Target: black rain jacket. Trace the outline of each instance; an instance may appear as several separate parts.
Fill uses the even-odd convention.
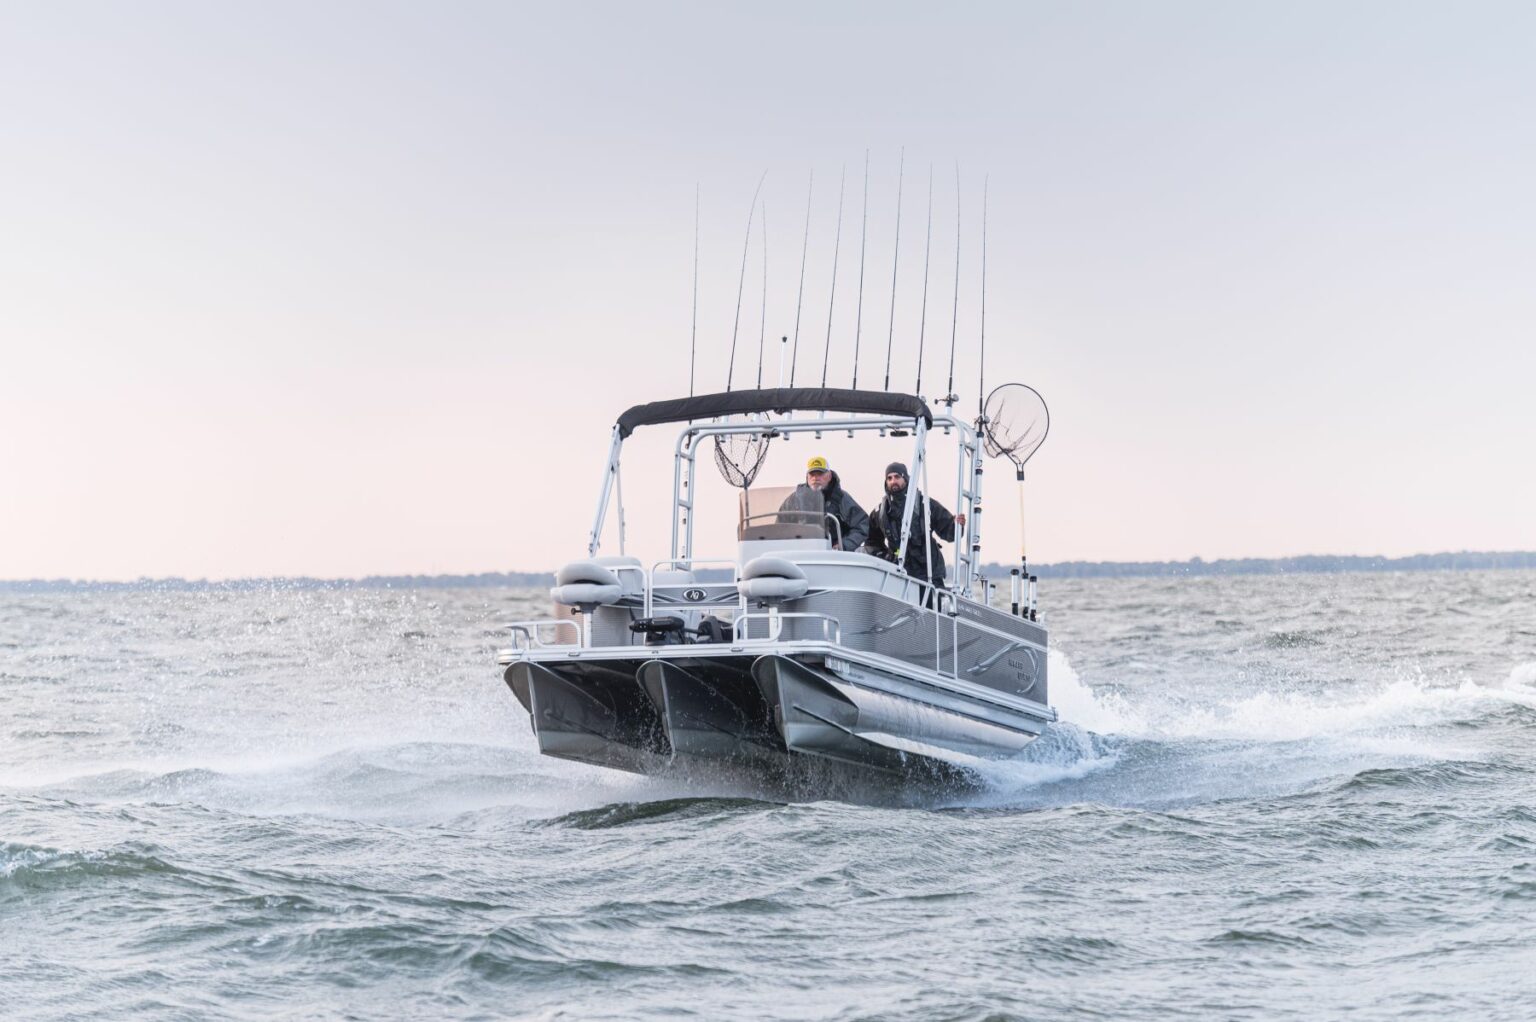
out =
[[[938,543],[931,538],[926,545],[920,540],[923,530],[923,499],[921,491],[917,491],[913,506],[909,548],[904,559],[906,572],[918,578],[930,580],[936,585],[943,586],[947,565]],[[887,494],[870,518],[868,551],[877,555],[896,562],[902,531],[902,515],[908,494],[913,492],[910,486],[899,494]],[[955,541],[956,522],[953,514],[934,499],[929,503],[932,531],[934,535],[948,542]]]
[[[857,502],[842,489],[838,474],[832,470],[830,481],[820,492],[825,511],[837,519],[842,540],[841,549],[849,551],[858,550],[865,545],[870,533],[870,519]],[[801,483],[791,495],[781,504],[781,510],[796,510],[815,505],[809,484]]]

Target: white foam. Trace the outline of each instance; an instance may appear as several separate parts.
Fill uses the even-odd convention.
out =
[[[1059,722],[1028,747],[1024,754],[1017,758],[1008,760],[976,760],[968,764],[990,788],[1008,791],[1076,780],[1110,769],[1119,761],[1118,753],[1101,753],[1096,747],[1091,734],[1075,724]]]
[[[1507,689],[1522,688],[1531,688],[1536,689],[1536,660],[1517,665],[1512,669],[1508,678],[1503,685]]]
[[[1536,662],[1520,662],[1504,677],[1473,679],[1429,675],[1422,671],[1406,671],[1386,680],[1327,685],[1270,679],[1251,681],[1236,675],[1228,685],[1201,678],[1198,685],[1169,685],[1149,672],[1147,684],[1095,688],[1085,683],[1062,654],[1051,653],[1051,692],[1061,720],[1017,760],[978,767],[995,793],[1035,792],[1028,797],[1083,799],[1133,805],[1162,804],[1302,790],[1365,769],[1406,766],[1450,759],[1480,759],[1487,753],[1463,731],[1443,726],[1478,719],[1512,706],[1536,707]],[[1056,781],[1070,786],[1064,792],[1040,790]]]
[[[1064,656],[1051,653],[1051,698],[1061,717],[1097,733],[1155,740],[1220,739],[1291,741],[1399,727],[1423,726],[1475,717],[1501,705],[1536,706],[1536,662],[1518,664],[1503,683],[1481,684],[1468,678],[1449,685],[1419,673],[1402,675],[1390,682],[1324,690],[1313,686],[1241,688],[1237,685],[1227,691],[1171,692],[1166,689],[1128,694],[1097,692],[1082,682]]]
[[[1138,729],[1140,723],[1122,698],[1114,693],[1096,692],[1082,681],[1064,653],[1053,648],[1049,653],[1048,668],[1050,700],[1061,721],[1071,723],[1099,734],[1115,734],[1132,732]]]
[[[1536,692],[1517,687],[1489,687],[1466,679],[1455,685],[1436,684],[1421,676],[1409,676],[1389,683],[1342,691],[1295,690],[1258,692],[1230,703],[1194,707],[1161,722],[1163,735],[1182,737],[1199,736],[1291,740],[1375,730],[1383,728],[1431,725],[1474,717],[1499,704],[1536,705]]]
[[[48,862],[58,857],[59,853],[52,850],[10,843],[0,844],[0,878],[9,877],[18,870],[31,868]]]

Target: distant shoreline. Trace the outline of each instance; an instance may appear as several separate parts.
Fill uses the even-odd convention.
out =
[[[1097,562],[1075,561],[1030,566],[1031,572],[1041,578],[1185,577],[1376,572],[1536,569],[1536,552],[1457,552],[1413,555],[1395,558],[1352,555],[1306,555],[1294,557],[1140,562]],[[268,588],[319,589],[378,589],[546,587],[553,582],[552,572],[488,572],[470,575],[375,575],[351,579],[326,579],[303,576],[219,580],[168,578],[109,581],[58,579],[0,580],[0,592],[50,592],[126,590],[175,591],[221,590],[240,591]],[[1005,580],[1012,566],[993,563],[984,568],[988,577]]]

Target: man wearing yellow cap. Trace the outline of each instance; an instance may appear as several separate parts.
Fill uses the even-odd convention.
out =
[[[863,546],[869,534],[869,517],[857,502],[842,489],[837,473],[831,469],[826,457],[816,456],[808,460],[805,484],[800,485],[783,503],[781,510],[803,510],[814,506],[821,507],[838,521],[842,550],[858,550]]]

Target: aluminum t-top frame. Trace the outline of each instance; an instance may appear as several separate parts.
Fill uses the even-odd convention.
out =
[[[911,479],[922,490],[924,535],[932,533],[926,454],[927,440],[936,428],[955,435],[958,457],[953,506],[967,513],[963,535],[956,536],[956,572],[948,589],[965,593],[979,580],[981,489],[984,450],[973,426],[946,414],[933,414],[931,427],[924,416],[860,415],[840,418],[772,419],[766,416],[743,421],[690,424],[681,430],[675,446],[671,550],[673,563],[683,566],[693,562],[694,506],[698,443],[706,437],[735,435],[837,432],[909,432],[914,438]],[[588,556],[597,556],[610,503],[617,499],[620,555],[625,553],[624,516],[621,477],[622,446],[627,433],[620,424],[614,427],[594,523],[589,536]],[[900,550],[909,549],[912,515],[904,520]],[[906,571],[903,557],[897,568]]]

